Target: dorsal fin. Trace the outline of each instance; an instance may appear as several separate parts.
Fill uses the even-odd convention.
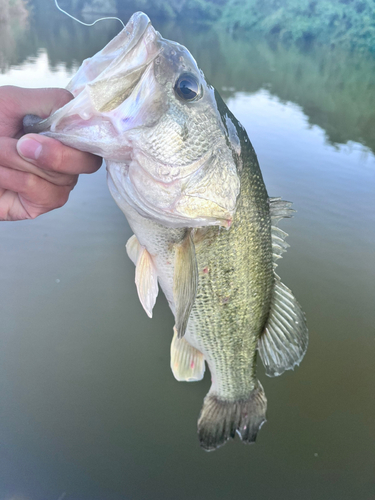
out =
[[[275,282],[269,315],[264,331],[258,341],[258,350],[266,370],[266,374],[270,376],[280,375],[286,370],[292,369],[300,363],[306,351],[308,342],[308,332],[304,313],[292,293],[281,281],[275,273]],[[291,218],[295,211],[291,207],[292,203],[278,198],[269,198],[269,204],[270,208],[272,245],[274,269],[277,265],[276,261],[280,259],[289,246],[285,241],[288,234],[276,226],[282,218]]]
[[[308,332],[304,313],[290,290],[281,282],[279,277],[276,275],[273,295],[270,310],[269,317],[264,331],[259,339],[258,346],[259,353],[266,370],[267,376],[277,376],[282,374],[285,370],[294,369],[294,366],[299,365],[306,351],[308,343]]]
[[[290,245],[285,242],[285,238],[289,235],[286,232],[275,226],[271,226],[272,247],[273,257],[274,268],[276,268],[278,259],[282,258],[282,255],[287,249]]]
[[[269,199],[269,204],[271,220],[271,225],[277,226],[278,222],[283,218],[291,218],[295,212],[291,207],[293,203],[283,200],[279,197],[274,197]]]
[[[282,258],[282,255],[287,249],[290,245],[284,241],[288,235],[286,232],[277,227],[278,222],[283,218],[288,218],[293,217],[293,213],[296,211],[291,208],[292,202],[285,201],[278,197],[279,198],[269,198],[269,202],[271,222],[272,226],[271,227],[272,244],[273,258],[274,268],[276,268],[278,259]]]

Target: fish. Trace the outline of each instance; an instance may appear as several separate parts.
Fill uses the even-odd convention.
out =
[[[207,365],[211,374],[211,385],[198,419],[198,436],[201,447],[208,451],[217,449],[238,434],[243,443],[253,443],[266,418],[267,400],[262,386],[256,375],[258,354],[268,376],[277,376],[299,365],[307,349],[308,333],[305,316],[293,294],[276,273],[277,261],[287,249],[286,233],[278,227],[279,221],[294,214],[290,202],[268,196],[255,151],[244,128],[230,111],[214,87],[208,82],[188,49],[178,43],[165,39],[155,30],[146,14],[137,11],[131,18],[124,29],[97,54],[85,60],[67,87],[75,98],[46,119],[28,115],[24,121],[25,132],[41,133],[59,140],[66,145],[102,156],[106,164],[109,189],[115,201],[126,217],[133,233],[126,246],[128,255],[135,265],[135,283],[141,304],[150,319],[160,286],[175,318],[171,344],[171,369],[177,381],[200,381]]]

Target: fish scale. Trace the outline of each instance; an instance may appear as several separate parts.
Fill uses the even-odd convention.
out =
[[[241,151],[244,164],[241,179],[241,194],[235,217],[231,227],[228,231],[212,228],[206,230],[206,239],[199,238],[195,247],[200,276],[197,295],[190,317],[186,336],[190,343],[204,354],[213,377],[213,384],[210,391],[226,400],[246,399],[256,385],[256,352],[258,339],[264,328],[269,310],[274,280],[272,260],[271,224],[268,203],[268,198],[257,162],[248,159],[252,152],[249,144],[243,144],[248,153]],[[246,199],[253,203],[242,203]],[[207,274],[201,270],[209,268]]]
[[[190,116],[182,106],[178,103],[169,109],[169,114],[164,117],[155,128],[143,131],[143,139],[147,145],[149,152],[155,156],[155,159],[175,166],[184,165],[197,158],[197,156],[202,155],[207,151],[207,143],[215,142],[218,126],[217,119],[213,120],[212,112],[206,110],[198,117]],[[190,123],[190,131],[187,137],[184,133],[184,126],[188,120]],[[160,139],[161,135],[165,136],[165,140],[161,144]]]
[[[244,129],[232,114],[213,87],[208,84],[186,47],[160,37],[145,14],[138,12],[132,16],[125,29],[100,52],[84,63],[68,87],[76,98],[48,118],[25,117],[26,132],[42,132],[75,148],[101,155],[106,161],[109,189],[116,202],[125,215],[134,233],[126,245],[129,257],[136,266],[135,281],[140,302],[150,318],[160,286],[165,294],[175,319],[171,350],[171,369],[177,381],[197,381],[203,379],[206,361],[211,373],[212,383],[198,420],[199,442],[206,451],[214,450],[238,434],[244,443],[253,443],[266,417],[267,400],[256,374],[257,352],[268,376],[276,376],[299,365],[307,349],[308,335],[304,313],[292,293],[281,281],[275,272],[277,261],[287,249],[286,233],[277,227],[279,220],[292,216],[291,202],[268,197],[255,153]]]

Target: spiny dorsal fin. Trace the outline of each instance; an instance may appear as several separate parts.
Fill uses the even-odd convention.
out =
[[[277,260],[282,258],[282,254],[286,251],[289,246],[285,241],[285,240],[288,235],[285,231],[282,230],[277,227],[278,222],[283,218],[288,218],[293,217],[293,213],[296,211],[291,208],[292,203],[287,201],[282,200],[282,199],[278,197],[276,198],[269,198],[269,202],[271,222],[272,249],[273,253],[273,260],[274,270],[277,266]]]
[[[275,226],[271,226],[272,247],[273,257],[274,268],[278,267],[277,266],[277,260],[281,258],[283,253],[287,251],[287,249],[290,245],[284,241],[288,235],[286,232]]]
[[[191,310],[195,300],[198,282],[198,275],[194,244],[192,238],[190,229],[186,234],[182,242],[176,245],[175,250],[175,263],[173,287],[173,293],[175,305],[175,327],[178,333],[178,339],[184,336]]]
[[[199,381],[204,377],[205,367],[204,357],[202,353],[188,343],[184,338],[180,339],[178,337],[176,329],[174,327],[174,334],[171,346],[171,367],[173,374],[178,381]]]
[[[288,218],[293,217],[293,213],[296,211],[291,208],[292,202],[285,201],[278,197],[269,198],[269,202],[271,221],[272,225],[276,226],[281,218]]]
[[[138,256],[136,264],[135,281],[140,301],[145,311],[150,318],[152,317],[152,311],[155,304],[158,293],[158,287],[157,274],[151,256],[148,252],[145,247],[140,246],[140,250]]]
[[[258,344],[259,353],[266,370],[267,376],[277,376],[282,374],[285,370],[294,369],[294,366],[299,365],[306,351],[308,343],[308,332],[304,313],[292,293],[280,280],[277,275],[276,278],[269,316],[265,329],[260,338]]]

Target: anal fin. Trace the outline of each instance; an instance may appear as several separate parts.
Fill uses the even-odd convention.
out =
[[[192,238],[191,231],[188,231],[181,243],[176,245],[175,254],[175,264],[173,286],[173,293],[175,305],[175,326],[179,339],[184,336],[191,310],[195,300],[198,282],[198,275],[194,244]]]
[[[184,338],[180,339],[178,337],[176,329],[174,329],[174,334],[171,345],[171,367],[174,377],[179,381],[198,381],[203,378],[205,370],[205,363],[203,354],[187,342]]]
[[[299,365],[305,354],[308,343],[308,332],[304,313],[292,293],[280,280],[277,275],[276,278],[269,316],[265,329],[260,338],[258,344],[258,350],[268,376],[277,376],[282,374],[285,370],[294,369],[294,366]]]

